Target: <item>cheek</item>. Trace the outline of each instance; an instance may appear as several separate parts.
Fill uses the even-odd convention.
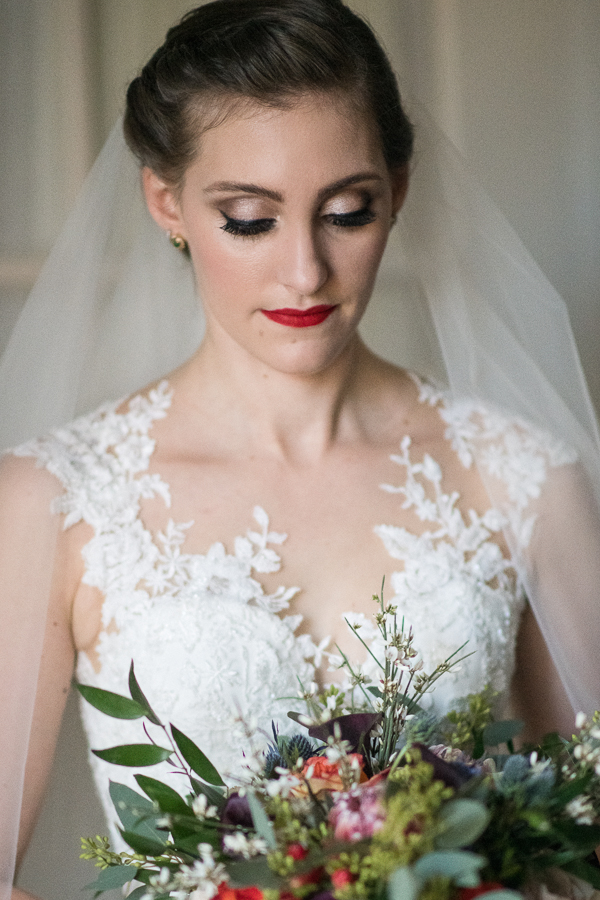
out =
[[[387,242],[388,234],[387,230],[382,229],[363,236],[357,235],[354,240],[340,241],[332,250],[331,258],[334,262],[333,268],[339,281],[346,286],[348,290],[362,294],[366,292],[370,295]]]
[[[246,293],[260,280],[261,266],[260,254],[250,248],[239,247],[236,240],[223,240],[222,232],[219,228],[217,234],[212,231],[198,237],[190,246],[192,261],[200,294],[205,303],[209,304],[223,300],[240,299],[240,291]]]

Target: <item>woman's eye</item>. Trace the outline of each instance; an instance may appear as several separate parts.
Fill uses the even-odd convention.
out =
[[[370,224],[376,219],[376,214],[367,206],[360,209],[346,213],[330,213],[324,217],[333,225],[339,227],[358,227]]]
[[[220,211],[225,220],[224,224],[220,226],[222,230],[235,236],[256,236],[270,231],[274,225],[276,220],[272,218],[244,219],[237,219],[229,216],[221,210]]]

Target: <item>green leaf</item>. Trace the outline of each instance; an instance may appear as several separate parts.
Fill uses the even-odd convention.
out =
[[[504,721],[493,722],[484,727],[483,734],[483,738],[485,746],[497,746],[504,743],[505,744],[521,733],[524,727],[524,722],[519,720],[502,720]]]
[[[146,709],[134,700],[109,691],[87,685],[76,683],[76,687],[85,700],[98,710],[111,717],[122,719],[137,719],[146,716]]]
[[[93,890],[99,893],[104,891],[121,888],[126,884],[136,878],[138,869],[134,866],[121,865],[117,866],[112,866],[101,871],[96,881],[88,885],[83,888]]]
[[[491,819],[491,814],[481,802],[472,799],[462,798],[452,800],[442,807],[440,814],[440,820],[446,825],[445,829],[435,840],[436,849],[450,850],[471,845],[483,832]]]
[[[224,783],[217,770],[201,750],[196,745],[194,742],[173,725],[171,724],[171,731],[173,739],[185,760],[194,772],[202,779],[210,784],[215,785],[224,786]]]
[[[400,693],[396,695],[398,699],[407,710],[408,714],[415,714],[423,711],[423,709],[414,699],[403,693]]]
[[[221,836],[216,829],[204,829],[206,830],[193,833],[188,833],[185,837],[173,835],[173,843],[176,849],[189,855],[199,858],[198,849],[198,845],[202,843],[209,844],[215,849],[220,849],[222,841]]]
[[[124,830],[120,832],[126,843],[136,852],[148,856],[161,856],[167,846],[165,842],[150,838],[142,835],[137,832]]]
[[[247,797],[255,829],[258,835],[264,839],[270,849],[276,849],[276,841],[273,826],[256,795],[252,792],[248,790]]]
[[[573,821],[564,820],[553,822],[553,829],[554,833],[560,836],[561,840],[573,849],[581,851],[582,856],[593,851],[596,847],[600,845],[600,827],[593,825],[580,825]]]
[[[189,779],[196,795],[203,794],[206,796],[210,804],[215,806],[219,811],[224,806],[227,798],[224,789],[216,787],[200,782],[193,778]]]
[[[485,859],[473,853],[465,851],[450,851],[436,851],[426,854],[414,864],[414,872],[417,878],[423,883],[436,876],[451,878],[458,887],[476,887],[480,882],[479,871],[485,864]]]
[[[145,895],[148,891],[147,885],[142,884],[133,891],[127,894],[127,900],[141,900],[141,897]]]
[[[374,686],[369,686],[365,689],[374,696],[379,699],[382,699],[384,696],[383,692],[378,688]]]
[[[416,900],[421,887],[411,869],[407,867],[402,867],[395,870],[388,881],[387,892],[389,900]]]
[[[162,841],[163,836],[153,825],[156,816],[153,803],[146,798],[138,794],[126,785],[110,781],[109,786],[110,796],[124,829],[129,832],[133,832],[157,841]]]
[[[162,726],[161,722],[154,712],[147,699],[141,689],[137,681],[134,670],[134,664],[132,659],[129,675],[129,688],[132,698],[144,708],[146,717],[155,725]]]
[[[281,886],[281,881],[270,868],[265,857],[261,857],[246,861],[235,861],[227,864],[227,873],[234,888],[238,888],[256,886],[262,889],[269,889],[278,890]]]
[[[506,889],[504,890],[500,890],[488,892],[485,895],[485,900],[523,900],[523,895],[515,891]],[[128,896],[127,900],[129,900]]]
[[[188,815],[191,811],[185,801],[174,789],[158,780],[142,774],[139,774],[134,776],[140,787],[152,801],[156,802],[163,813],[172,814]]]
[[[596,889],[600,889],[600,870],[586,862],[582,860],[577,860],[562,866],[565,871],[589,883]]]
[[[144,767],[154,765],[166,760],[172,755],[172,751],[152,744],[132,744],[117,746],[103,750],[93,750],[94,755],[107,762],[128,767]]]
[[[585,793],[590,782],[593,773],[577,778],[562,785],[556,792],[553,797],[553,801],[558,805],[562,806],[566,806],[569,802],[577,797],[581,794]]]

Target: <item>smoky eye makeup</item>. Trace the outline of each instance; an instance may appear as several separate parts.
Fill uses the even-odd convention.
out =
[[[329,223],[337,227],[358,227],[372,223],[377,217],[373,207],[374,198],[369,192],[361,191],[333,198],[324,205],[322,215]]]
[[[276,219],[267,217],[261,218],[244,219],[232,217],[222,210],[218,210],[226,221],[219,227],[225,232],[234,236],[245,236],[250,237],[259,235],[267,232],[271,230],[275,224]]]

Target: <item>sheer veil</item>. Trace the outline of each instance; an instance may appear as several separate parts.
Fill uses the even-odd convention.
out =
[[[582,374],[565,306],[492,202],[476,184],[462,158],[423,110],[409,103],[417,134],[417,149],[408,198],[384,258],[382,277],[397,284],[404,317],[402,328],[423,352],[422,366],[411,361],[416,368],[444,379],[454,395],[474,397],[512,412],[560,437],[578,452],[579,463],[561,468],[537,503],[537,530],[530,557],[519,561],[519,571],[574,708],[590,711],[600,705],[600,682],[596,660],[600,637],[595,590],[600,581],[600,448],[596,421]],[[0,365],[0,447],[10,447],[97,405],[101,400],[122,396],[172,369],[195,349],[203,330],[190,267],[150,218],[141,200],[138,170],[125,145],[118,123],[87,180],[81,196],[22,313]],[[26,560],[1,547],[2,564],[10,574],[19,614],[5,620],[0,637],[0,693],[3,731],[0,773],[17,772],[0,800],[0,900],[8,895],[23,772],[16,762],[25,758],[56,535],[54,517],[47,515],[47,529],[35,527]],[[493,501],[501,506],[503,499],[484,459],[477,460]],[[387,330],[400,334],[399,323],[391,321]]]

